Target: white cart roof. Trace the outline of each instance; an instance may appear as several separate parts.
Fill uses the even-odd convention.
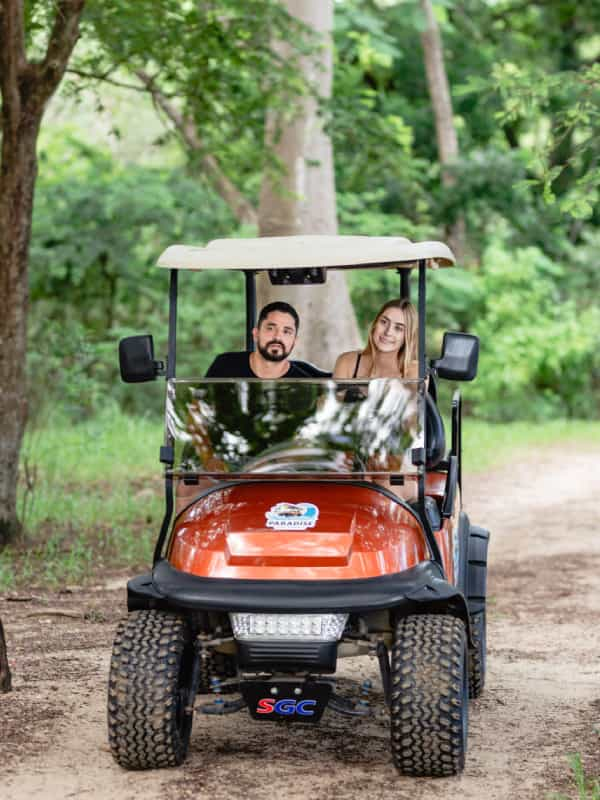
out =
[[[412,267],[421,259],[426,259],[431,268],[452,266],[455,260],[452,251],[443,243],[434,241],[416,242],[400,237],[302,235],[298,236],[239,239],[219,239],[212,241],[205,247],[174,245],[167,248],[158,259],[158,266],[173,269],[202,270],[206,269],[239,270],[249,269],[253,270],[327,267],[326,268],[355,268],[367,266]]]

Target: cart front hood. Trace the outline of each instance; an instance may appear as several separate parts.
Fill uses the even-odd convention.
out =
[[[424,537],[419,523],[411,509],[373,485],[345,481],[312,483],[310,482],[244,482],[220,487],[202,495],[185,509],[176,520],[168,549],[168,561],[177,569],[202,577],[258,579],[328,579],[365,578],[397,573],[428,558]]]

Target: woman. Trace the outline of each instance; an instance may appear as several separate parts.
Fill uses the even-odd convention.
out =
[[[345,352],[338,357],[334,368],[333,377],[341,380],[383,377],[392,377],[410,379],[418,378],[417,344],[418,338],[418,317],[414,306],[406,299],[395,299],[388,302],[381,308],[370,327],[367,344],[364,350]]]
[[[395,299],[388,302],[381,308],[370,327],[367,344],[363,350],[345,352],[338,357],[334,369],[333,377],[342,380],[381,378],[418,379],[418,317],[414,306],[406,299]],[[376,483],[383,485],[403,500],[412,501],[416,499],[416,481],[407,481],[404,486],[391,486],[387,478],[375,478]],[[389,463],[382,471],[403,471],[400,459],[394,468]],[[376,465],[371,462],[370,467],[376,471],[382,467],[376,458]]]

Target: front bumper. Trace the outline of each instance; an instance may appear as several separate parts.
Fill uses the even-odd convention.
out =
[[[164,559],[157,562],[152,572],[132,579],[128,584],[128,611],[152,608],[184,612],[197,611],[291,613],[364,613],[396,609],[403,615],[411,613],[452,613],[462,618],[468,627],[468,614],[465,600],[461,592],[445,580],[438,565],[432,561],[425,561],[400,573],[365,579],[343,580],[307,580],[303,581],[222,579],[198,577],[175,569]]]

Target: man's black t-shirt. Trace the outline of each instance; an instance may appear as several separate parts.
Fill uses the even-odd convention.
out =
[[[250,368],[249,351],[223,353],[216,357],[206,373],[206,378],[260,378]],[[290,368],[280,379],[297,378],[314,378],[327,377],[329,374],[306,362],[290,361]]]

